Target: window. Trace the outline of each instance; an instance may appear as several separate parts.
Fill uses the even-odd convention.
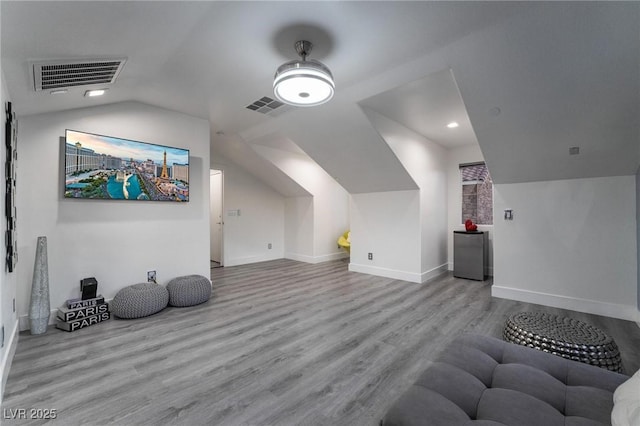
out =
[[[484,163],[460,164],[460,168],[462,187],[462,210],[461,223],[464,223],[467,219],[471,219],[474,223],[484,225],[493,225],[493,190],[492,181],[488,169]]]

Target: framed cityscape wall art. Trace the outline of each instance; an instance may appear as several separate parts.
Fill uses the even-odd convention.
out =
[[[136,141],[67,129],[65,133],[65,174],[64,197],[78,199],[98,199],[144,201],[162,201],[189,202],[189,150],[181,148]]]

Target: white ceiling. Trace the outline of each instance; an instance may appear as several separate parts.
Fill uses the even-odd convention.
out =
[[[2,69],[17,112],[23,115],[134,100],[208,119],[211,123],[212,155],[235,155],[233,161],[253,172],[261,161],[241,145],[275,132],[283,133],[283,144],[296,144],[352,192],[405,189],[412,186],[388,148],[365,127],[366,118],[356,110],[363,104],[448,147],[479,141],[496,183],[633,173],[640,157],[638,138],[640,5],[636,3],[374,2],[146,2],[110,2],[88,1],[56,2],[1,1]],[[316,44],[310,56],[329,65],[336,79],[337,97],[324,106],[303,111],[297,109],[274,118],[248,110],[244,107],[264,95],[271,96],[273,74],[279,64],[296,57],[292,44],[303,37]],[[83,98],[84,87],[59,96],[33,91],[28,61],[106,56],[129,58],[117,82],[103,98]],[[280,185],[282,178],[267,166],[256,175],[273,185]],[[584,159],[567,158],[564,151],[575,143],[583,147]],[[453,119],[462,125],[455,134],[442,126]],[[376,181],[381,165],[387,169],[383,180]],[[301,192],[294,184],[285,194]],[[363,162],[352,168],[355,154]],[[606,165],[598,164],[597,157],[608,159]]]
[[[445,147],[452,148],[467,145],[476,144],[477,140],[454,78],[452,71],[448,69],[443,71],[434,73],[415,81],[411,82],[361,101],[360,105],[370,108],[379,113],[392,119],[408,128]],[[451,128],[446,126],[454,121],[459,127]]]

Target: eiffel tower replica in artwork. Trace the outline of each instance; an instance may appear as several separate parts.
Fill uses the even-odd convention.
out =
[[[164,155],[164,157],[162,170],[160,178],[162,179],[166,179],[168,180],[169,178],[167,166],[167,154],[165,150]]]

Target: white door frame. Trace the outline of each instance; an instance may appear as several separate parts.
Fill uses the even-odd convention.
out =
[[[223,267],[224,259],[224,217],[223,213],[224,187],[224,174],[222,170],[217,170],[211,169],[210,174],[210,257],[212,261],[219,262]]]

